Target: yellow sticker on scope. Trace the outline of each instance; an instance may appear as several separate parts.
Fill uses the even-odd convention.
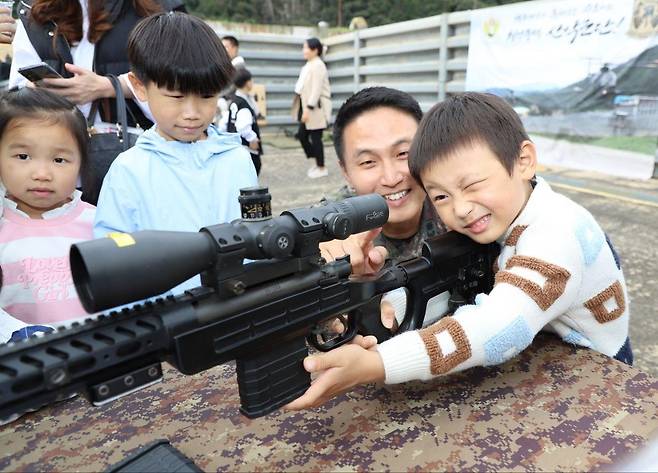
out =
[[[118,247],[124,247],[133,245],[136,243],[134,239],[131,235],[127,233],[115,232],[110,232],[107,236],[113,240],[114,240]]]

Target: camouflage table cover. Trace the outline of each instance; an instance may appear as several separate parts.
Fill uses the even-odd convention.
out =
[[[542,335],[535,340],[533,346],[506,364],[489,368],[479,368],[431,382],[389,386],[364,386],[318,409],[295,413],[279,411],[252,421],[238,414],[239,401],[233,365],[224,365],[188,378],[166,368],[164,382],[102,407],[93,407],[80,397],[27,415],[0,430],[0,471],[101,471],[118,462],[135,449],[157,439],[165,438],[205,471],[365,471],[473,470],[480,471],[582,471],[605,468],[639,447],[658,432],[658,379],[595,352],[566,345],[553,337]]]

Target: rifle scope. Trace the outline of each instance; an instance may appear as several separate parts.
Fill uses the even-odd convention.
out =
[[[82,304],[89,314],[162,294],[179,284],[202,272],[214,269],[219,276],[240,274],[244,259],[256,260],[319,256],[319,242],[346,238],[350,235],[383,226],[388,218],[388,209],[385,199],[377,194],[353,197],[337,202],[325,202],[322,206],[285,211],[278,217],[271,217],[267,188],[241,189],[242,218],[232,222],[202,228],[199,232],[141,231],[130,234],[122,233],[110,233],[108,237],[71,245],[70,264],[75,286]]]

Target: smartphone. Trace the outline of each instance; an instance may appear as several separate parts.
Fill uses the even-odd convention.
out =
[[[36,83],[40,81],[45,78],[63,78],[60,74],[50,66],[47,64],[42,62],[42,63],[24,67],[19,69],[18,72],[30,81]]]

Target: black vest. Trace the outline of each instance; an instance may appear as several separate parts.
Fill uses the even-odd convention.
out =
[[[95,45],[95,52],[93,65],[94,72],[100,75],[105,75],[109,74],[118,75],[128,72],[130,67],[127,55],[127,46],[129,34],[141,18],[134,9],[132,0],[106,0],[103,5],[109,14],[109,19],[113,26],[111,30],[107,31]],[[42,25],[30,21],[32,0],[21,0],[19,7],[19,16],[24,26],[30,41],[42,61],[50,65],[64,77],[71,77],[64,67],[64,63],[73,63],[72,57],[68,43],[62,35],[58,35],[58,40],[55,48],[53,48],[53,39],[56,26],[52,21]],[[132,100],[127,101],[129,112],[129,126],[135,126],[135,120],[144,129],[149,129],[153,123],[145,117],[137,105]],[[106,121],[116,122],[116,104],[114,99],[103,99],[99,101],[101,117]],[[178,0],[164,0],[159,2],[165,10],[184,10],[183,2]]]
[[[248,109],[252,116],[253,121],[252,125],[252,129],[256,134],[259,140],[259,147],[258,154],[261,155],[263,151],[261,142],[260,141],[260,132],[255,111],[251,108],[245,99],[236,95],[231,95],[229,101],[229,106],[228,110],[229,114],[227,125],[227,132],[234,133],[238,133],[235,124],[238,112],[243,109]],[[242,144],[247,147],[249,146],[249,142],[241,137]]]

